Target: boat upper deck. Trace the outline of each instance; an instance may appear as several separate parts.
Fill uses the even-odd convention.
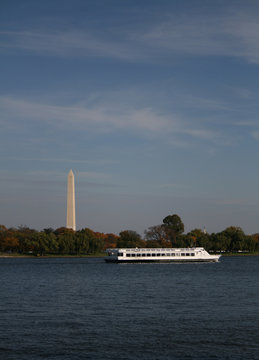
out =
[[[144,253],[161,253],[159,254],[166,253],[178,253],[185,252],[192,253],[190,252],[200,253],[206,251],[204,248],[200,247],[195,247],[197,248],[123,248],[107,249],[106,252],[111,253],[114,255],[118,255],[120,253],[128,254],[135,253],[143,254]]]

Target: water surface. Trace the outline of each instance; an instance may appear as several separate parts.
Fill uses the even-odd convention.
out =
[[[219,263],[167,264],[106,264],[103,259],[83,258],[34,259],[0,258],[0,358],[7,360],[28,360],[51,359],[56,360],[97,359],[200,359],[259,359],[259,257],[224,257]]]

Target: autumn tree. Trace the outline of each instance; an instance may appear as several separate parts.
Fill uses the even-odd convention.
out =
[[[168,235],[168,233],[163,225],[158,225],[150,227],[149,227],[147,231],[146,229],[144,233],[145,235],[145,239],[147,242],[147,247],[161,247],[165,248],[167,247],[171,247],[171,244],[170,239]]]
[[[119,236],[112,233],[108,233],[108,235],[107,233],[104,239],[104,249],[111,248],[116,248],[117,246],[117,241],[118,243]]]
[[[17,252],[19,249],[19,243],[18,239],[15,236],[11,235],[7,235],[1,239],[0,244],[0,250],[4,252]]]

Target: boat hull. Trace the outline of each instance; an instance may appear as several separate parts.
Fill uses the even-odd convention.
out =
[[[126,260],[128,261],[122,260],[114,260],[106,259],[104,260],[108,263],[114,263],[119,264],[117,263],[123,264],[142,263],[140,264],[151,263],[158,263],[162,264],[162,263],[166,264],[171,263],[179,263],[183,264],[184,263],[188,264],[193,263],[215,262],[218,262],[218,260],[178,260]]]
[[[141,259],[135,260],[137,259],[132,260],[118,259],[111,259],[107,257],[105,260],[108,263],[195,263],[214,262],[218,262],[219,260],[219,258],[207,259],[184,259],[186,260],[180,259],[162,259],[164,260],[158,259],[160,260],[156,259],[152,260],[153,259]]]

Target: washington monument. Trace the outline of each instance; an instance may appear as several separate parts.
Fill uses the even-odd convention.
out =
[[[67,218],[66,227],[74,230],[75,232],[76,230],[75,209],[75,192],[74,175],[71,169],[68,175],[67,188]]]

